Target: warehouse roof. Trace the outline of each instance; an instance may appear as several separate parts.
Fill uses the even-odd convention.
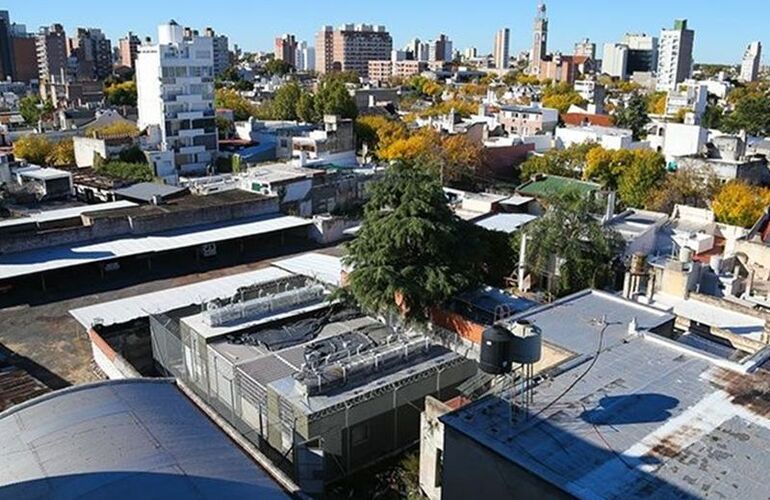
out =
[[[511,422],[510,394],[489,396],[441,418],[445,424],[529,472],[579,498],[697,498],[705,496],[741,498],[765,497],[767,488],[759,479],[770,464],[766,451],[770,437],[770,406],[766,403],[770,378],[765,375],[745,375],[736,365],[648,331],[672,316],[602,293],[583,293],[520,315],[542,328],[544,340],[570,350],[575,354],[534,386],[534,403],[527,414]]]
[[[190,401],[171,380],[135,379],[105,382],[62,390],[17,406],[0,414],[0,498],[95,498],[130,499],[149,496],[153,498],[290,498],[277,483],[245,454]]]
[[[107,211],[116,209],[127,208],[137,206],[132,202],[123,200],[121,201],[90,205],[86,205],[61,209],[36,212],[25,214],[21,217],[3,220],[0,221],[0,228],[5,227],[30,223],[42,223],[63,220],[78,217],[85,213]]]
[[[0,280],[24,276],[42,272],[125,257],[163,252],[191,247],[208,243],[217,242],[269,233],[310,225],[311,221],[292,216],[270,216],[217,223],[172,230],[150,235],[135,236],[100,242],[51,247],[35,250],[0,255]]]
[[[84,328],[89,328],[98,323],[104,326],[124,323],[153,314],[158,314],[194,304],[202,304],[214,299],[232,297],[239,288],[272,281],[289,276],[289,272],[273,267],[205,281],[103,303],[72,310],[69,312]]]

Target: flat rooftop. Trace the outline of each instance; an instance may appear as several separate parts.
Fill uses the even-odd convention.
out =
[[[635,209],[628,209],[612,218],[607,225],[619,233],[627,241],[631,241],[640,236],[647,233],[650,229],[663,224],[669,219],[668,215],[664,213]]]
[[[130,499],[139,497],[216,499],[221,498],[291,498],[276,481],[198,409],[172,381],[161,379],[132,379],[79,386],[52,393],[20,405],[0,414],[0,496],[7,498],[98,498]]]
[[[66,245],[0,255],[0,280],[25,276],[48,271],[132,256],[164,252],[206,244],[248,237],[311,225],[312,221],[292,216],[266,216],[177,229],[154,234],[119,238],[114,240]]]
[[[537,219],[538,216],[528,214],[510,213],[498,213],[475,221],[474,224],[490,231],[496,231],[510,234],[515,232],[524,226]]]
[[[89,213],[135,207],[138,204],[125,200],[120,201],[98,204],[35,212],[27,212],[23,216],[10,219],[0,220],[0,229],[7,227],[32,223],[38,224],[69,219]]]
[[[770,433],[770,405],[766,396],[770,391],[770,376],[747,375],[726,366],[711,355],[649,333],[650,329],[674,318],[669,314],[600,292],[583,292],[520,315],[542,328],[544,340],[574,352],[576,356],[556,367],[534,386],[534,403],[528,414],[511,421],[510,393],[486,397],[441,418],[446,425],[542,479],[579,498],[698,498],[706,496],[729,498],[765,498],[768,487],[761,481],[770,462],[767,450]],[[638,334],[628,331],[632,318],[636,320]]]

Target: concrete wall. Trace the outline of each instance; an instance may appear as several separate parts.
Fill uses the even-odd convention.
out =
[[[489,499],[569,499],[573,497],[520,467],[447,426],[445,426],[444,438],[443,471],[441,479],[442,499],[446,500]]]
[[[110,379],[138,378],[142,375],[137,371],[121,356],[114,351],[105,340],[100,337],[92,328],[88,332],[91,343],[93,357],[97,365],[107,376]]]
[[[357,226],[361,224],[361,220],[353,220],[341,217],[327,216],[315,216],[313,219],[313,226],[310,227],[310,237],[315,241],[322,244],[330,244],[348,238],[348,236],[343,232],[347,229]]]

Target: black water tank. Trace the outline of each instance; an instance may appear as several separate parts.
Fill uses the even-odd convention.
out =
[[[511,371],[511,363],[510,356],[512,337],[511,332],[501,326],[495,325],[488,328],[483,332],[479,360],[479,367],[483,372],[494,375],[499,375],[507,373]]]

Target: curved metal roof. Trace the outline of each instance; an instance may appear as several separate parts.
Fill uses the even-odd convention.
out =
[[[108,498],[112,499],[229,498],[289,498],[282,488],[219,429],[183,394],[172,380],[133,379],[105,382],[58,391],[0,413],[0,498]]]

